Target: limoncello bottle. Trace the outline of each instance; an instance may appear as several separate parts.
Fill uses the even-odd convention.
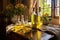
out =
[[[40,29],[42,28],[43,24],[42,19],[41,21],[41,16],[40,11],[39,11],[37,19],[38,19],[37,24],[37,28]],[[37,34],[38,38],[36,39],[41,40],[42,32],[38,31],[37,30]]]
[[[33,7],[33,13],[31,15],[31,23],[34,24],[35,24],[35,16],[36,14],[34,10],[35,10]]]
[[[31,15],[31,19],[32,29],[33,31],[37,31],[36,30],[32,28],[36,28],[36,13],[34,7],[33,9],[33,13]],[[31,32],[31,36],[32,40],[36,40],[35,37],[36,39],[35,35],[36,36],[35,34]],[[35,33],[36,33],[37,32],[35,32]]]

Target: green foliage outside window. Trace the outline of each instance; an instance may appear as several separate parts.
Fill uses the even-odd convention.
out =
[[[40,6],[42,10],[41,9],[42,13],[48,13],[49,16],[51,16],[51,8],[49,3],[47,3],[47,0],[40,0]],[[51,2],[50,1],[50,3],[51,3]]]

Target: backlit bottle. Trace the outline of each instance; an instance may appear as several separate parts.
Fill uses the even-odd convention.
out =
[[[37,28],[40,29],[41,29],[43,25],[43,20],[42,22],[41,17],[40,8],[38,14],[37,20],[38,18],[37,23]],[[37,39],[40,40],[41,40],[42,34],[42,32],[38,31],[37,32]]]
[[[35,16],[36,14],[34,10],[35,10],[33,7],[33,13],[31,15],[31,23],[34,24],[35,24]]]

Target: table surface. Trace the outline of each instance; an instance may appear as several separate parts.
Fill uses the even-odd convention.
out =
[[[24,26],[21,30],[21,28],[17,31],[11,30],[14,32],[25,37],[32,39],[32,40],[36,40],[37,38],[37,33],[38,29],[37,31],[32,31],[32,28],[27,27],[25,28]],[[51,29],[52,28],[53,30],[53,27],[46,27],[46,26],[45,24],[41,30],[44,31],[48,30],[46,29]],[[59,27],[58,29],[60,29]],[[18,26],[18,28],[19,28],[19,27]],[[56,26],[56,28],[57,28],[57,27]],[[27,29],[27,30],[26,31],[26,29]],[[24,33],[24,31],[25,31],[25,32]]]

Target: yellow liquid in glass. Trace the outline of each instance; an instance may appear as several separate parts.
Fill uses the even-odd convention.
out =
[[[31,23],[34,24],[34,14],[32,14],[31,17]]]

